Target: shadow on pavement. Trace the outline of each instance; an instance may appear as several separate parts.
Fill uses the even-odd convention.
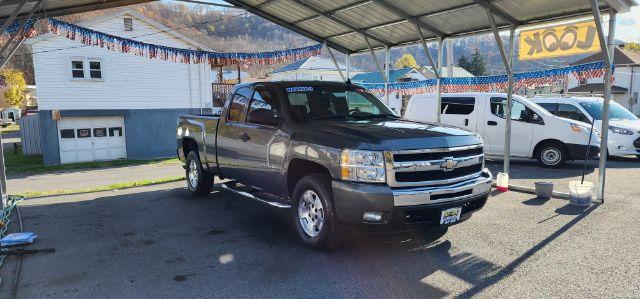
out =
[[[106,193],[81,197],[85,199],[67,202],[49,202],[44,199],[25,202],[21,210],[27,230],[38,232],[38,247],[56,247],[55,255],[31,256],[25,259],[19,292],[19,297],[88,297],[103,296],[118,297],[155,296],[170,297],[217,296],[280,296],[284,294],[314,297],[323,296],[353,297],[367,293],[382,297],[442,297],[450,294],[429,283],[429,278],[443,272],[471,286],[461,297],[471,297],[508,276],[521,264],[593,211],[595,206],[582,211],[575,218],[509,264],[503,267],[454,246],[441,231],[430,231],[393,237],[351,236],[342,248],[331,252],[319,252],[308,249],[296,240],[287,212],[268,208],[252,201],[218,190],[206,197],[191,197],[183,187],[110,196]],[[562,207],[557,213],[570,213],[571,209]]]

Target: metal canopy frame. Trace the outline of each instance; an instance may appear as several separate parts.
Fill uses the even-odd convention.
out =
[[[421,1],[360,0],[328,8],[332,3],[315,0],[265,0],[258,4],[254,2],[262,0],[227,0],[227,2],[256,14],[344,53],[347,61],[347,78],[349,78],[349,56],[355,53],[369,52],[387,87],[389,83],[389,49],[415,44],[421,45],[437,80],[437,107],[441,105],[441,92],[443,45],[444,40],[469,35],[492,32],[496,41],[508,78],[506,91],[507,97],[505,116],[504,172],[509,173],[510,165],[511,123],[513,88],[513,66],[515,62],[515,32],[517,28],[547,22],[592,15],[594,17],[607,69],[605,73],[605,98],[601,145],[601,157],[599,164],[598,200],[604,201],[609,102],[611,98],[611,85],[615,20],[616,12],[627,11],[636,4],[635,0],[479,0],[456,1],[448,7],[445,3],[440,2],[438,8],[432,11],[420,11],[417,6],[414,14],[405,7],[419,4]],[[436,22],[433,18],[452,16],[457,13],[483,8],[489,27],[469,25],[461,30],[447,30],[445,21]],[[393,19],[386,18],[380,22],[359,27],[354,24],[367,23],[359,21],[360,17],[345,15],[349,10],[372,4],[398,17]],[[393,29],[381,34],[378,29],[393,28],[399,30],[401,34],[406,34],[405,22],[412,24],[416,34],[414,39],[394,43],[393,38],[397,34]],[[291,14],[268,11],[267,7],[278,3],[285,5],[296,5],[311,12],[311,15],[297,16],[300,10],[292,9]],[[364,39],[365,45],[356,47],[344,41],[344,37],[358,34]],[[601,17],[601,11],[610,12],[608,40],[606,42]],[[327,20],[339,25],[331,30],[322,25],[322,31],[310,24],[318,20]],[[434,60],[426,43],[437,41],[437,61]],[[509,48],[507,53],[500,32],[505,29],[509,29]],[[383,69],[375,54],[377,49],[385,49],[385,64]],[[389,103],[389,91],[385,87],[385,102]],[[466,25],[467,21],[463,18],[451,18]],[[550,12],[545,15],[535,11],[536,8]],[[437,109],[437,123],[441,118],[441,110]],[[518,8],[517,14],[515,9],[504,9],[510,5]],[[379,45],[373,46],[371,41],[375,41]]]

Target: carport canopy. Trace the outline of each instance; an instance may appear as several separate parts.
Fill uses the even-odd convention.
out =
[[[332,48],[346,54],[369,51],[368,41],[374,49],[397,47],[420,43],[422,38],[416,29],[418,25],[426,41],[490,32],[492,28],[487,19],[486,10],[490,9],[495,16],[497,28],[519,27],[557,20],[577,17],[592,16],[591,2],[587,0],[439,0],[304,0],[226,0],[232,4],[322,43],[326,42]],[[600,10],[607,11],[627,12],[635,4],[633,0],[605,0],[599,2]]]

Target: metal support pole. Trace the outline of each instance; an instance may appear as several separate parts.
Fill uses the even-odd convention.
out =
[[[437,66],[432,56],[426,43],[426,41],[420,27],[416,24],[416,29],[419,34],[420,38],[425,54],[428,59],[433,72],[436,78],[438,79],[440,78],[440,74],[437,70]]]
[[[604,63],[606,67],[604,81],[604,99],[602,117],[600,152],[598,182],[597,199],[604,203],[604,198],[606,178],[607,146],[608,142],[609,122],[609,110],[611,97],[612,77],[612,71],[615,47],[614,45],[616,12],[612,9],[610,13],[608,38],[605,42],[604,30],[597,0],[592,0],[591,5],[598,34],[601,46],[601,51],[604,57]]]
[[[442,75],[442,69],[443,43],[443,39],[439,37],[438,42],[437,65],[437,69],[434,71],[438,73],[437,80],[437,94],[436,117],[436,123],[439,124],[441,123],[441,112],[442,88],[441,84],[442,78],[441,73]]]
[[[338,72],[342,80],[346,82],[345,76],[344,75],[336,60],[334,55],[331,50],[327,45],[326,40],[325,42],[325,46],[328,52],[329,53],[334,65]]]
[[[515,37],[515,27],[512,26],[510,32],[510,40],[511,42],[509,55],[507,55],[492,12],[490,8],[486,8],[486,13],[490,23],[500,54],[508,76],[507,97],[507,102],[505,114],[505,126],[504,153],[503,172],[509,174],[511,133],[511,120],[512,100],[513,78],[513,74],[511,66],[515,47],[514,43]]]
[[[453,76],[453,41],[452,39],[448,39],[447,42],[447,72],[448,76],[446,77],[452,78]]]
[[[390,60],[390,52],[388,47],[385,47],[385,77],[384,75],[385,81],[385,101],[387,106],[391,105],[390,104],[389,93],[388,87],[389,83],[389,76],[390,66],[389,68]]]
[[[364,38],[366,42],[371,55],[377,68],[379,72],[383,78],[385,82],[387,81],[385,77],[386,77],[385,73],[382,68],[379,62],[367,37],[365,36]]]
[[[347,80],[349,80],[351,78],[350,73],[350,54],[345,54],[345,58],[346,72]]]
[[[4,23],[1,29],[0,30],[0,34],[5,32],[5,31],[15,19],[16,17],[21,11],[24,5],[29,1],[25,0],[24,0],[19,3],[19,4],[14,10],[7,20]]]

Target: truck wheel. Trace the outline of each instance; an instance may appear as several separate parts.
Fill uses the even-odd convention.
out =
[[[187,186],[193,195],[199,195],[197,196],[206,195],[211,192],[213,185],[213,175],[202,168],[198,155],[192,151],[187,155],[186,164],[186,174]]]
[[[539,164],[545,167],[552,168],[556,168],[560,167],[565,163],[567,158],[567,154],[564,145],[560,143],[556,142],[550,142],[542,145],[538,152],[537,159]]]
[[[333,201],[332,191],[328,183],[326,176],[319,174],[311,174],[302,178],[296,185],[293,192],[293,213],[292,213],[297,235],[305,245],[313,249],[320,250],[329,250],[337,247],[339,240],[339,233]]]

